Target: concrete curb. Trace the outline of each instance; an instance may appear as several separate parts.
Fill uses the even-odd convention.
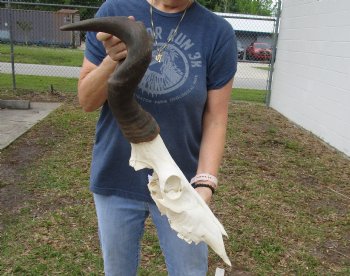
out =
[[[18,109],[22,110],[23,109],[29,109],[31,108],[29,100],[0,100],[0,109]]]
[[[32,102],[31,105],[31,109],[0,109],[0,151],[8,146],[19,137],[29,130],[30,128],[43,119],[53,111],[59,107],[62,103],[54,103]]]

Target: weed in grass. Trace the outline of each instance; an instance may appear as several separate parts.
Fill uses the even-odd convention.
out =
[[[301,150],[302,152],[302,146],[296,141],[286,140],[284,144],[286,149],[287,149],[300,152]]]
[[[255,260],[260,267],[267,271],[273,271],[273,268],[276,267],[281,257],[284,253],[285,251],[284,247],[277,241],[273,239],[264,239],[261,241],[252,248],[252,255]]]
[[[322,265],[319,260],[318,260],[307,252],[301,252],[298,257],[299,261],[299,262],[296,263],[296,267],[295,272],[298,275],[319,275],[322,271],[320,268]]]
[[[273,127],[269,127],[268,129],[268,133],[271,135],[276,135],[278,130],[276,129],[278,128]]]

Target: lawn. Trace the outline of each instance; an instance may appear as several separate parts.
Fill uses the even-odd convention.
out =
[[[254,68],[262,70],[269,71],[270,69],[270,67],[268,66],[262,67],[264,66],[260,66],[258,67],[254,67]]]
[[[220,186],[210,206],[229,234],[229,239],[225,239],[225,246],[233,265],[231,269],[226,266],[227,275],[350,275],[350,185],[350,162],[340,154],[327,146],[309,133],[297,127],[273,110],[259,104],[232,100],[230,105],[229,124],[224,160],[219,174]],[[0,275],[102,275],[102,262],[99,248],[94,207],[88,187],[90,155],[94,137],[94,129],[98,114],[82,112],[73,94],[69,93],[62,97],[48,93],[38,93],[17,92],[17,97],[61,101],[63,105],[0,153]],[[164,262],[152,223],[148,220],[142,246],[142,257],[139,275],[166,275]],[[210,276],[217,266],[224,267],[220,258],[210,251]],[[13,92],[2,90],[0,97],[13,97]]]
[[[69,66],[81,66],[83,58],[83,51],[78,49],[58,48],[31,46],[19,46],[15,45],[15,62],[19,63],[38,64],[52,65]],[[76,92],[76,79],[72,78],[49,77],[37,76],[28,76],[16,74],[16,88],[20,90],[45,92],[49,91],[72,92]],[[239,101],[265,102],[266,92],[265,90],[244,89],[236,88],[233,93],[233,99]],[[0,73],[0,89],[12,89],[12,76],[9,74],[4,74]],[[6,44],[0,44],[0,62],[10,62],[10,45]],[[261,69],[268,70],[268,67],[255,67]]]
[[[52,87],[54,91],[66,93],[76,93],[77,87],[77,79],[71,78],[49,77],[38,76],[16,75],[16,86],[18,90],[23,91],[51,92]],[[239,101],[244,101],[265,103],[266,91],[264,90],[244,89],[238,88],[234,88],[232,95],[233,99]],[[7,90],[12,90],[12,75],[8,74],[0,74],[0,89]]]
[[[76,49],[60,48],[56,48],[33,46],[21,46],[15,45],[14,50],[15,62],[18,63],[36,64],[51,65],[74,66],[81,66],[83,58],[84,52],[81,50]],[[0,44],[0,62],[11,62],[10,49],[10,44]]]
[[[232,94],[232,99],[236,101],[240,101],[257,102],[264,103],[267,91],[265,90],[248,89],[238,88],[234,88]]]
[[[40,76],[20,75],[16,74],[16,88],[21,91],[30,91],[45,92],[58,91],[68,93],[75,93],[77,90],[77,78],[69,78],[53,77],[45,76],[47,77]],[[5,90],[12,90],[13,86],[12,79],[12,74],[0,74],[0,89]]]

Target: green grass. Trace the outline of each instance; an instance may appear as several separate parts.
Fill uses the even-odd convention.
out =
[[[51,91],[51,85],[56,91],[65,92],[77,92],[77,79],[73,78],[52,77],[40,76],[16,75],[16,88],[22,90],[41,92],[47,91]],[[7,90],[12,90],[13,85],[12,84],[12,74],[0,74],[0,89]]]
[[[270,67],[268,66],[265,67],[261,66],[257,66],[259,67],[254,67],[254,68],[262,70],[269,71],[270,69]]]
[[[15,62],[18,63],[36,64],[51,65],[74,66],[81,66],[84,54],[82,50],[75,49],[59,48],[52,48],[33,46],[19,46],[15,45],[14,50]],[[11,62],[10,51],[10,45],[6,44],[0,44],[0,62]]]
[[[219,177],[220,185],[210,206],[224,226],[229,236],[225,241],[226,250],[234,266],[227,275],[350,275],[350,247],[349,238],[350,228],[349,187],[350,171],[349,160],[325,145],[309,133],[295,126],[277,112],[262,105],[233,101],[230,105],[226,147]],[[92,197],[88,189],[90,160],[98,112],[84,113],[68,96],[62,107],[56,110],[7,148],[0,153],[0,168],[1,182],[6,192],[6,198],[0,196],[0,275],[103,275],[102,262],[98,239],[96,218]],[[154,226],[148,219],[142,245],[141,267],[138,275],[167,275]],[[225,267],[219,257],[210,249],[209,262],[209,275],[214,275],[215,267]],[[11,92],[2,91],[4,95],[11,96]]]
[[[246,89],[238,88],[234,88],[232,94],[232,98],[233,100],[242,101],[247,101],[260,103],[264,103],[267,91],[265,90]]]
[[[62,92],[77,92],[77,79],[71,78],[50,77],[40,76],[36,76],[16,75],[16,85],[18,89],[32,91],[51,91],[51,84],[55,90]],[[240,101],[247,101],[261,103],[265,102],[266,90],[243,89],[239,88],[234,88],[232,94],[232,99]],[[8,74],[0,74],[0,89],[5,89],[12,90],[12,75]]]
[[[20,63],[56,65],[73,66],[81,66],[83,58],[83,51],[79,50],[28,46],[15,46],[15,61]],[[76,80],[64,78],[54,77],[32,76],[16,75],[16,86],[18,89],[31,91],[51,91],[51,84],[55,90],[65,92],[76,92]],[[264,90],[234,88],[232,96],[232,100],[244,101],[248,101],[261,103],[265,103],[266,91]],[[0,44],[0,62],[10,62],[10,46],[7,44]],[[9,74],[0,74],[0,89],[12,89],[12,76]],[[265,67],[255,67],[257,68],[267,70]]]

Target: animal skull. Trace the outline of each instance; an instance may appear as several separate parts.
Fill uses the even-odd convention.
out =
[[[149,168],[155,170],[148,184],[151,195],[162,214],[167,216],[171,226],[178,234],[179,238],[183,239],[189,243],[193,242],[197,244],[201,241],[206,242],[229,266],[231,264],[225,251],[222,235],[227,235],[223,227],[200,196],[191,186],[170,155],[159,133],[159,126],[152,116],[141,108],[134,98],[133,94],[144,75],[151,61],[153,41],[141,22],[136,22],[125,17],[106,17],[86,20],[60,27],[65,31],[72,30],[104,32],[117,36],[126,44],[128,51],[127,57],[123,63],[118,66],[108,81],[108,102],[111,110],[121,130],[132,146],[130,165],[136,169]]]
[[[153,169],[153,174],[149,181],[148,185],[151,195],[162,215],[167,215],[171,228],[178,232],[178,237],[189,243],[193,242],[197,244],[201,241],[205,241],[228,265],[232,265],[229,260],[225,251],[222,235],[228,236],[222,225],[213,214],[208,206],[195,190],[194,190],[170,155],[160,135],[158,135],[153,141],[135,144],[131,142],[131,155],[129,164],[136,170],[146,168]]]

